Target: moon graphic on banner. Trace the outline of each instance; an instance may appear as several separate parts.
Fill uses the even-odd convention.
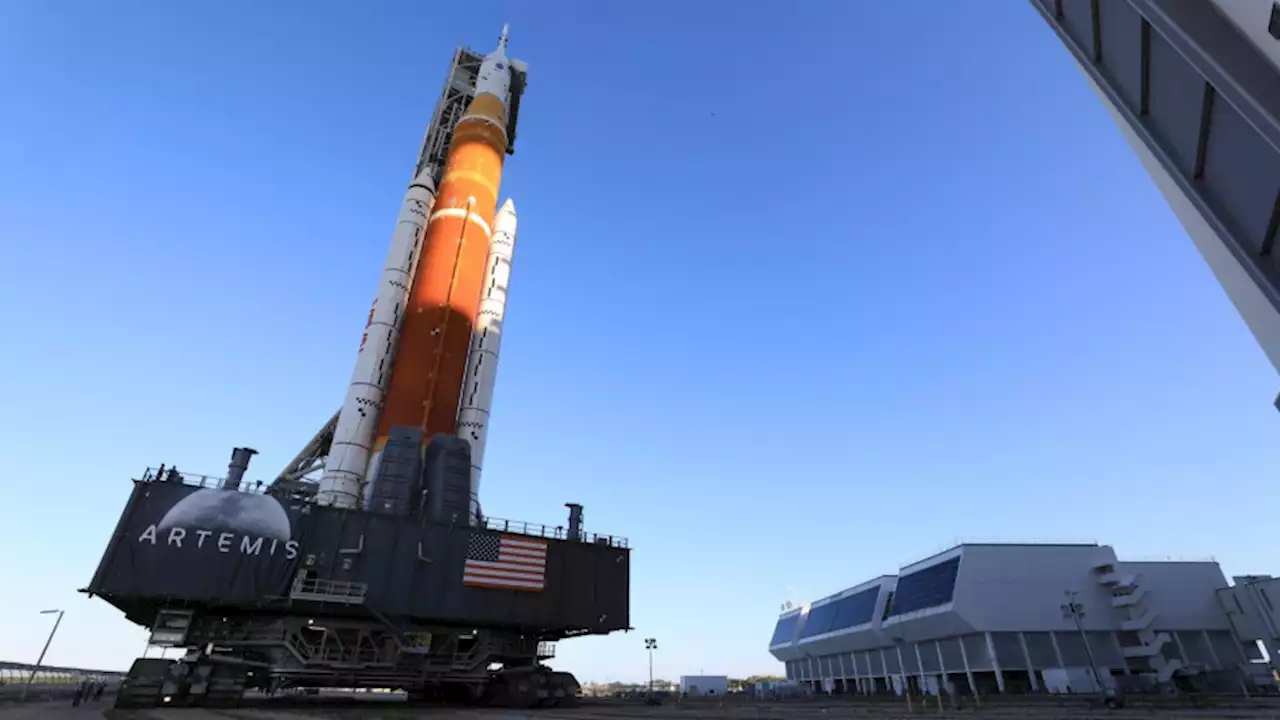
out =
[[[243,534],[287,541],[291,538],[291,522],[285,510],[274,497],[245,493],[233,490],[221,490],[205,488],[196,491],[175,504],[164,516],[158,524],[158,529],[167,530],[174,527],[232,531]]]

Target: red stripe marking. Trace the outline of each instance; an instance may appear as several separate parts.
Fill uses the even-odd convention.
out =
[[[492,575],[505,577],[526,578],[542,580],[544,576],[540,573],[533,573],[511,569],[488,568],[468,567],[465,574],[488,575]]]

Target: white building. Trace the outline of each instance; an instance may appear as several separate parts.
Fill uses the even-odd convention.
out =
[[[1264,0],[1106,0],[1031,0],[1033,4],[1067,47],[1273,365],[1280,370],[1280,252],[1274,250],[1280,215],[1280,6]]]
[[[728,676],[680,676],[680,692],[689,696],[722,696],[728,693]]]
[[[1238,576],[1233,578],[1233,587],[1219,589],[1219,602],[1226,612],[1237,636],[1244,638],[1255,638],[1266,647],[1267,653],[1273,662],[1280,658],[1280,616],[1277,612],[1280,607],[1280,580],[1264,576]]]
[[[1251,662],[1261,657],[1255,639],[1267,637],[1278,624],[1249,609],[1267,605],[1229,584],[1216,562],[1121,562],[1111,547],[1092,544],[964,544],[902,568],[899,574],[879,577],[780,615],[768,650],[786,665],[787,680],[806,683],[816,692],[856,693],[947,692],[1094,692],[1093,665],[1103,685],[1133,689],[1176,683],[1238,687],[1245,674],[1253,681],[1267,671]],[[1078,604],[1079,622],[1070,612],[1069,603]]]

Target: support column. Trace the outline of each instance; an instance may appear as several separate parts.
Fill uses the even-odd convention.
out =
[[[908,694],[907,677],[906,678],[905,664],[902,652],[902,645],[895,643],[895,649],[899,662],[899,673],[901,684],[902,682],[901,694],[905,695]],[[886,677],[888,673],[886,665]]]
[[[1056,632],[1050,631],[1050,636],[1058,666],[1064,670],[1066,670],[1066,666],[1056,637]],[[1066,673],[1069,692],[1071,689],[1071,682],[1070,675]]]
[[[1001,694],[1006,694],[1006,689],[1002,671],[996,652],[991,632],[984,633],[986,643],[991,661],[991,664],[996,676],[998,689]]]
[[[1207,630],[1201,630],[1202,636],[1209,650],[1210,656],[1216,668],[1222,670],[1226,669],[1223,665],[1214,647]],[[1127,662],[1126,664],[1126,673],[1127,671]]]
[[[1179,652],[1182,661],[1185,665],[1190,662],[1184,646],[1177,631],[1171,630],[1169,632]]]
[[[1125,675],[1130,675],[1131,671],[1129,667],[1128,659],[1125,655],[1123,646],[1120,641],[1117,633],[1113,631],[1110,634],[1112,638],[1115,649],[1122,663],[1122,670]]]
[[[1050,636],[1059,668],[1066,669],[1066,666],[1056,638],[1056,632],[1050,631]]]
[[[1037,693],[1040,689],[1034,664],[1030,656],[1029,648],[1026,642],[1025,633],[1019,631],[1018,635],[1022,651],[1023,651],[1028,673],[1031,691]]]
[[[927,683],[920,650],[920,643],[917,642],[913,644],[914,646],[914,652],[917,659],[918,669],[918,676],[922,695],[928,692],[928,683]]]
[[[978,689],[976,683],[967,655],[967,651],[965,647],[964,636],[959,637],[962,660],[971,694],[975,696],[979,695]]]
[[[941,694],[945,691],[949,696],[951,693],[948,684],[948,673],[946,664],[941,647],[942,639],[937,639],[935,642],[939,663],[940,672],[939,679],[940,681],[939,694]]]

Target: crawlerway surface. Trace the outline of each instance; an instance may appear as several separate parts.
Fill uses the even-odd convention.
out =
[[[635,701],[585,699],[581,707],[570,709],[516,710],[481,708],[457,708],[405,703],[400,695],[384,695],[376,698],[325,694],[321,697],[251,701],[235,709],[173,708],[122,711],[104,709],[105,703],[74,708],[66,702],[0,707],[0,720],[246,720],[625,720],[633,717],[648,720],[856,720],[878,718],[954,718],[1004,720],[1040,719],[1055,720],[1142,718],[1150,720],[1188,718],[1210,720],[1280,718],[1280,699],[1209,698],[1199,701],[1194,708],[1189,701],[1146,701],[1134,698],[1124,710],[1107,710],[1080,698],[1004,699],[958,708],[939,706],[932,697],[911,705],[899,700],[853,701],[754,702],[745,700],[672,702],[655,708]]]

